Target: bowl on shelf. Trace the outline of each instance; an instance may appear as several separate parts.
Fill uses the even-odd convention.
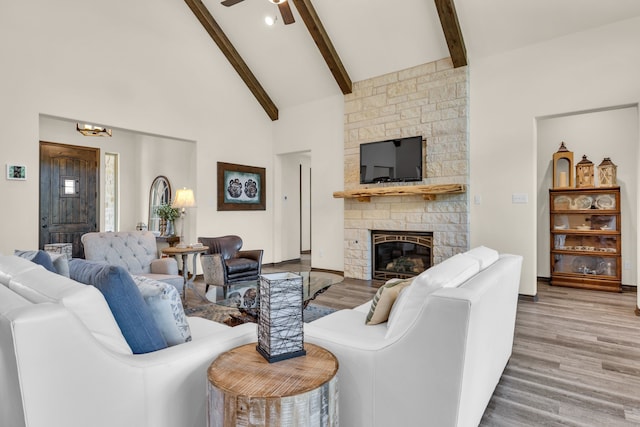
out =
[[[591,227],[587,225],[583,225],[585,224],[577,226],[576,225],[576,229],[579,230],[583,231],[587,230],[591,230]]]
[[[582,196],[578,196],[573,202],[571,208],[574,209],[583,210],[590,209],[593,203],[593,198],[589,196],[583,195]]]
[[[615,209],[615,204],[616,204],[614,196],[609,194],[602,194],[604,195],[600,195],[596,198],[595,205],[598,209]]]

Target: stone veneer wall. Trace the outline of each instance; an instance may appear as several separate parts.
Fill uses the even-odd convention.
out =
[[[441,60],[354,83],[353,92],[345,97],[345,189],[392,185],[415,185],[421,182],[359,185],[359,144],[400,137],[421,135],[426,139],[425,162],[426,177],[422,184],[469,183],[468,112],[468,67],[454,69],[450,58]],[[373,197],[370,202],[359,202],[355,199],[345,199],[345,259],[344,272],[346,278],[371,279],[371,230],[399,230],[432,231],[434,235],[434,264],[469,248],[469,202],[468,192],[464,194],[439,196],[433,201],[426,201],[420,196]]]

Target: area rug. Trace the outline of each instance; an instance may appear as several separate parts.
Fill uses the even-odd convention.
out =
[[[225,323],[225,320],[229,319],[231,314],[236,314],[240,313],[237,309],[225,307],[224,307],[212,303],[194,307],[185,308],[185,314],[188,316],[200,317],[221,323]],[[314,304],[310,304],[303,310],[303,316],[304,322],[310,322],[336,311],[335,309]]]
[[[309,304],[303,311],[303,318],[304,322],[311,322],[327,315],[336,311],[336,309],[328,307],[313,304]]]

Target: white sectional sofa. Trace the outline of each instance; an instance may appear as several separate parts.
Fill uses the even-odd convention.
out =
[[[448,259],[423,273],[401,291],[391,310],[388,321],[374,325],[364,324],[372,302],[350,310],[341,310],[305,325],[305,341],[320,345],[334,353],[340,364],[338,375],[340,391],[339,403],[340,425],[351,427],[419,426],[428,427],[469,427],[478,425],[511,354],[513,341],[522,257],[513,255],[501,255],[490,249],[481,247]]]
[[[247,324],[233,328],[200,318],[188,318],[192,340],[147,354],[133,354],[122,334],[101,292],[92,286],[85,285],[46,270],[40,266],[16,256],[0,256],[0,426],[15,427],[128,427],[203,427],[206,423],[206,368],[222,352],[256,340],[255,324]]]
[[[200,318],[188,318],[192,341],[144,354],[134,354],[118,326],[103,294],[95,287],[76,282],[16,256],[0,256],[0,426],[21,427],[203,427],[206,423],[206,369],[221,352],[256,340],[255,324],[246,324],[232,328]],[[340,425],[352,427],[425,426],[444,427],[477,426],[511,353],[522,257],[501,254],[486,248],[477,248],[467,253],[457,255],[424,272],[403,289],[393,306],[388,321],[375,325],[364,325],[371,302],[351,310],[342,310],[305,325],[305,340],[322,346],[333,352],[339,360]]]

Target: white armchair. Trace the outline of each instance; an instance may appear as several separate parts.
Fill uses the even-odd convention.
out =
[[[143,276],[171,284],[177,288],[180,293],[183,289],[184,278],[178,274],[178,266],[175,258],[158,258],[155,236],[149,231],[130,231],[128,232],[93,232],[84,234],[81,239],[84,247],[85,259],[92,261],[99,261],[123,267],[133,275]]]

